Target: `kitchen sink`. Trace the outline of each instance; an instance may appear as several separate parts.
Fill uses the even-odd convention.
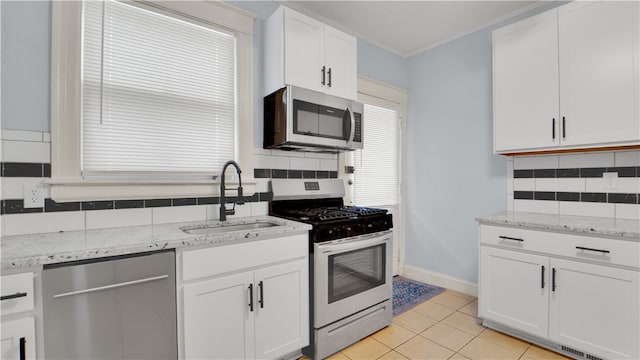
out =
[[[251,230],[270,227],[281,226],[281,224],[273,222],[265,221],[255,221],[257,222],[234,224],[216,224],[206,225],[194,227],[189,227],[181,228],[182,231],[188,234],[193,235],[204,235],[209,234],[229,232]]]

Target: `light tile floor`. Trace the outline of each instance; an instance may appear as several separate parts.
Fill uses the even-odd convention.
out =
[[[331,356],[329,360],[407,359],[451,359],[455,360],[472,359],[501,359],[542,360],[567,359],[566,357],[529,343],[481,326],[477,317],[477,298],[451,290],[447,290],[441,294],[394,318],[392,325]]]

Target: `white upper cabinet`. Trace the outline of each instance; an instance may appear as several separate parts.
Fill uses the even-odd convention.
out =
[[[640,145],[639,78],[639,52],[640,34],[638,23],[640,8],[638,2],[574,2],[497,30],[493,34],[494,153],[509,153],[633,145]]]
[[[325,62],[327,69],[327,81],[325,89],[328,94],[355,100],[357,95],[357,42],[356,38],[328,26],[325,26]]]
[[[284,13],[284,84],[278,84],[273,90],[281,87],[285,84],[290,84],[318,91],[324,91],[321,71],[324,65],[324,25],[318,21],[287,9]],[[274,48],[269,48],[265,49],[266,53],[279,50]]]
[[[639,66],[640,62],[638,47],[640,42],[640,33],[638,25],[639,4],[636,0],[627,2],[576,2],[558,9],[560,49],[560,96],[561,100],[560,113],[565,122],[562,132],[562,143],[567,146],[580,145],[594,145],[633,142],[640,140],[640,118],[638,107]]]
[[[494,115],[494,130],[495,150],[499,152],[522,148],[527,149],[557,146],[559,142],[557,127],[559,106],[557,18],[555,12],[547,12],[495,31],[493,35]]]
[[[280,7],[265,23],[265,95],[270,93],[286,85],[293,85],[349,99],[355,99],[357,92],[357,39],[311,18],[284,7]]]

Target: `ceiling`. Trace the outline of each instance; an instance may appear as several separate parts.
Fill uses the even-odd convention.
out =
[[[338,1],[290,0],[280,2],[291,8],[309,15],[352,35],[403,57],[408,57],[439,45],[544,4],[549,1],[361,1]]]

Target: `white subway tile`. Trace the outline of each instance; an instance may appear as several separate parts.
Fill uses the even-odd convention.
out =
[[[614,167],[614,152],[595,152],[591,153],[569,154],[559,156],[559,168],[580,168],[603,167]]]
[[[289,169],[289,158],[287,157],[267,155],[254,155],[254,168],[277,169]]]
[[[513,178],[514,163],[514,159],[512,157],[508,157],[506,163],[506,174],[507,178]]]
[[[607,187],[607,181],[602,178],[586,178],[586,188],[585,192],[615,193],[640,193],[640,178],[618,178],[618,187],[614,189]]]
[[[541,155],[539,156],[532,156],[514,157],[514,169],[552,169],[558,167],[558,155]]]
[[[585,178],[535,178],[535,191],[544,191],[567,192],[585,192]]]
[[[507,190],[507,194],[509,194],[513,195],[514,187],[514,179],[512,178],[507,178],[506,180],[507,184],[506,188]]]
[[[216,205],[206,205],[204,206],[206,210],[206,219],[209,220],[214,220],[219,219],[219,213],[220,205],[214,204]]]
[[[513,190],[516,191],[534,191],[535,189],[535,179],[531,178],[517,178],[513,179]]]
[[[531,212],[541,213],[556,214],[558,213],[558,203],[560,202],[554,201],[528,200],[514,199],[514,211]]]
[[[153,224],[159,224],[180,222],[193,221],[202,221],[206,220],[207,216],[206,208],[203,206],[198,206],[194,205],[192,206],[159,207],[155,208],[152,208],[152,220]]]
[[[42,194],[45,195],[45,187],[48,191],[49,186],[44,184],[43,178],[33,178],[11,177],[2,177],[2,189],[0,190],[2,199],[23,199],[23,189],[24,185],[34,186],[38,186],[42,190]]]
[[[2,157],[2,161],[9,162],[45,163],[50,163],[51,156],[50,143],[23,141],[3,141],[2,144],[3,148]]]
[[[290,168],[296,170],[316,170],[320,169],[320,159],[300,158],[291,158],[290,161]]]
[[[37,213],[19,214],[7,214],[2,216],[4,219],[3,236],[43,233],[51,232],[68,231],[84,230],[85,226],[85,212],[77,211],[64,212]]]
[[[152,224],[152,208],[139,208],[134,209],[126,209],[104,210],[86,211],[86,229],[92,229],[111,228],[115,227],[132,226],[148,225]]]
[[[233,215],[227,215],[227,219],[231,219],[243,217],[248,217],[252,216],[251,213],[251,203],[246,203],[242,205],[236,205],[235,208],[235,214]],[[228,203],[227,208],[229,209],[233,207],[233,205]]]
[[[269,191],[269,187],[270,179],[265,179],[261,178],[259,179],[255,179],[256,183],[255,188],[255,192],[267,192]]]
[[[43,142],[47,142],[50,143],[51,141],[51,133],[47,132],[44,132],[43,135]]]
[[[621,219],[640,220],[640,205],[632,204],[615,204],[615,218]]]
[[[636,150],[634,151],[627,151],[615,152],[614,156],[615,158],[615,167],[636,166],[640,166],[640,150]]]
[[[292,158],[297,157],[305,157],[305,152],[291,151],[287,151],[275,149],[273,150],[272,151],[272,155],[284,157],[288,157]]]
[[[506,210],[509,211],[513,211],[514,209],[514,201],[513,194],[507,194],[507,203]]]
[[[3,140],[24,141],[33,142],[43,142],[43,133],[38,131],[13,130],[9,130],[3,129],[0,138]]]
[[[321,159],[320,162],[320,168],[317,170],[333,171],[337,171],[337,166],[338,168],[337,161],[338,160],[329,160]]]
[[[263,216],[268,215],[269,208],[268,206],[268,202],[256,202],[254,203],[250,203],[251,207],[251,216]]]
[[[570,215],[585,216],[604,217],[613,218],[615,214],[615,208],[614,204],[604,203],[578,202],[560,202],[559,212],[563,215]]]
[[[306,154],[305,152],[305,157],[309,158],[324,159],[330,159],[337,160],[337,154],[327,153],[319,153],[307,152]]]
[[[260,148],[254,148],[254,155],[272,155],[272,150],[268,149]]]

